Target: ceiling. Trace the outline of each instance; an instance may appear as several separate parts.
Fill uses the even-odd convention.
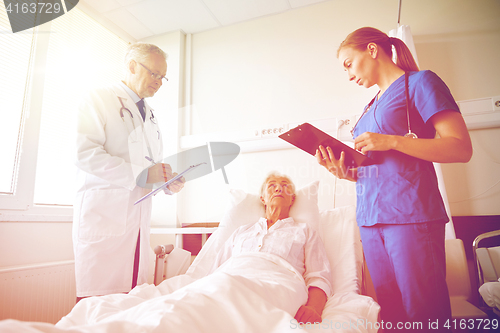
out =
[[[280,13],[297,8],[323,2],[328,0],[205,0],[80,0],[79,5],[83,9],[92,12],[92,16],[100,21],[104,20],[112,23],[132,37],[137,40],[151,36],[181,30],[186,33],[196,33],[261,17]]]
[[[352,1],[350,0],[80,0],[78,6],[99,22],[125,39],[136,41],[152,36],[177,31],[193,34],[258,18],[277,14],[303,7],[330,1]],[[402,5],[402,22],[411,26],[413,36],[444,33],[461,33],[475,31],[500,30],[500,0],[407,0]],[[397,18],[397,11],[399,0],[364,0],[377,2],[382,11],[392,8],[391,12],[383,15],[394,15],[394,23]],[[354,7],[359,7],[362,1],[353,1]]]

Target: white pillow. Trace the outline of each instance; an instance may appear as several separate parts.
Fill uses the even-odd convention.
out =
[[[352,206],[346,206],[320,212],[320,227],[319,225],[320,236],[323,242],[331,265],[333,286],[333,294],[350,292],[361,293],[362,289],[362,280],[363,252],[359,229],[356,222],[356,208],[353,204]]]
[[[265,216],[264,206],[260,200],[260,195],[247,193],[243,190],[231,189],[229,204],[216,232],[212,234],[186,273],[194,278],[201,278],[207,273],[215,259],[217,253],[223,244],[238,227],[248,224],[257,222],[260,218]],[[319,181],[315,181],[296,191],[296,198],[290,210],[290,215],[296,222],[303,223],[307,223],[316,230],[319,230],[319,212],[317,200]]]
[[[318,231],[325,247],[332,271],[333,290],[335,294],[354,292],[359,294],[362,290],[362,279],[363,253],[359,229],[356,222],[356,209],[354,205],[336,208],[319,212],[317,202],[318,186],[320,182],[313,182],[297,191],[296,201],[291,208],[290,215],[298,222],[308,223]],[[207,241],[186,274],[195,279],[204,277],[211,268],[219,249],[237,227],[250,223],[255,223],[260,217],[264,216],[264,209],[259,196],[254,194],[249,194],[241,190],[230,190],[230,201],[229,206],[217,230]]]
[[[265,210],[260,198],[260,194],[250,194],[240,190],[232,189],[230,192],[230,204],[219,225],[220,234],[218,238],[218,247],[222,245],[238,227],[248,224],[257,222],[261,217],[265,217]],[[296,198],[290,210],[290,215],[296,222],[303,223],[307,223],[316,230],[318,230],[319,222],[319,213],[317,196],[318,192],[319,181],[315,181],[296,191]]]

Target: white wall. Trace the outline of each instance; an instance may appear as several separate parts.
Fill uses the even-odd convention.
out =
[[[500,30],[495,31],[480,31],[460,34],[456,33],[445,34],[416,36],[415,41],[421,67],[435,71],[447,82],[456,100],[466,100],[500,95],[500,69],[498,65],[500,57]],[[442,168],[452,214],[457,216],[480,215],[500,215],[500,187],[499,183],[500,179],[500,128],[470,131],[474,152],[471,161],[466,164],[443,164]]]
[[[397,26],[397,1],[354,1],[332,1],[194,35],[192,39],[192,83],[191,87],[193,118],[192,130],[194,134],[255,129],[268,125],[308,121],[358,113],[376,92],[375,87],[367,90],[348,82],[347,76],[336,59],[336,49],[348,33],[362,26],[373,26],[387,32]],[[500,49],[500,24],[491,31],[481,31],[486,25],[478,26],[478,30],[461,33],[460,22],[451,27],[447,25],[454,17],[454,11],[433,12],[433,21],[423,14],[424,8],[417,11],[406,10],[402,24],[410,24],[414,32],[417,52],[421,68],[433,70],[447,82],[457,100],[495,96],[500,94],[498,56]],[[242,154],[225,168],[231,185],[225,185],[220,171],[188,183],[179,198],[179,219],[186,222],[220,221],[229,187],[239,187],[255,192],[268,170],[279,169],[285,171],[301,186],[314,179],[321,179],[326,197],[320,198],[320,209],[333,208],[334,180],[316,165],[313,158],[296,149],[267,152]],[[493,146],[498,140],[498,129],[472,131],[475,154],[469,165],[455,164],[442,166],[453,215],[500,214],[497,204],[500,200],[499,185],[477,199],[467,200],[499,179],[498,149]],[[481,4],[492,5],[492,1],[480,1],[470,10],[477,10],[479,14],[471,12],[471,17],[478,22],[478,15],[491,15],[491,10],[499,12],[498,2],[493,8],[481,8]],[[352,203],[352,197],[342,195],[334,205],[339,206]],[[351,186],[338,182],[344,194]],[[434,4],[426,1],[412,6]],[[418,36],[418,30],[426,34]],[[459,2],[471,7],[470,3]]]
[[[154,97],[148,99],[148,102],[155,111],[163,136],[164,150],[164,158],[172,155],[177,152],[179,133],[179,118],[183,106],[185,55],[185,34],[180,31],[148,38],[142,41],[154,44],[158,46],[168,54],[167,63],[167,72],[166,76],[170,81],[164,82],[162,87]],[[153,197],[153,206],[151,226],[162,226],[175,227],[178,225],[177,214],[177,208],[178,202],[176,195],[168,196],[162,193]],[[153,249],[156,245],[169,244],[175,244],[175,236],[171,235],[151,235],[150,244]]]
[[[0,243],[0,269],[11,266],[28,265],[56,261],[73,260],[73,254],[71,232],[72,224],[67,222],[20,222],[0,222],[0,233],[2,240]]]
[[[164,147],[164,158],[176,153],[177,151],[179,132],[178,128],[179,118],[179,112],[182,108],[183,104],[184,67],[185,49],[185,34],[179,31],[173,33],[161,35],[145,39],[143,41],[157,45],[168,54],[167,63],[167,72],[166,76],[170,81],[164,82],[162,87],[154,97],[148,99],[147,101],[155,111],[155,115],[162,131]],[[167,196],[162,193],[153,198],[152,225],[166,225],[174,227],[177,222],[176,218],[177,196]]]

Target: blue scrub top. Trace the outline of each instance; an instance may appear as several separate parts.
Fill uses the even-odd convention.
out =
[[[367,155],[379,164],[358,168],[358,179],[356,184],[357,198],[357,221],[359,226],[371,226],[377,224],[400,224],[437,221],[449,221],[438,187],[437,177],[432,162],[425,161],[394,150],[387,151],[370,151]],[[434,138],[436,133],[432,123],[428,121],[435,113],[446,110],[460,111],[446,84],[433,72],[427,71],[409,72],[410,118],[411,130],[421,138]],[[360,119],[354,130],[354,138],[365,132],[370,132],[403,136],[408,132],[407,115],[405,100],[405,80],[403,75],[393,83]]]

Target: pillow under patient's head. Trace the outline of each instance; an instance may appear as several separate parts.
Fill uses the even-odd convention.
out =
[[[264,206],[260,200],[260,194],[251,194],[242,190],[232,189],[230,192],[229,206],[219,225],[219,232],[221,233],[218,238],[219,243],[217,247],[227,240],[232,233],[240,226],[257,222],[261,217],[265,217],[265,211]],[[306,186],[299,189],[296,193],[296,198],[290,210],[290,215],[296,222],[303,223],[307,223],[316,230],[318,230],[319,224],[319,213],[317,196],[318,192],[319,181],[315,181]]]
[[[260,200],[260,194],[251,194],[242,190],[232,189],[229,194],[229,204],[216,232],[213,236],[208,239],[203,248],[189,268],[186,274],[196,279],[203,277],[209,272],[216,257],[217,253],[224,243],[239,226],[257,222],[261,217],[265,217],[265,211],[264,206]],[[317,197],[318,193],[319,181],[315,181],[304,187],[296,191],[296,198],[290,210],[290,215],[296,222],[303,223],[307,223],[312,226],[315,230],[319,230],[319,221],[320,217]]]

